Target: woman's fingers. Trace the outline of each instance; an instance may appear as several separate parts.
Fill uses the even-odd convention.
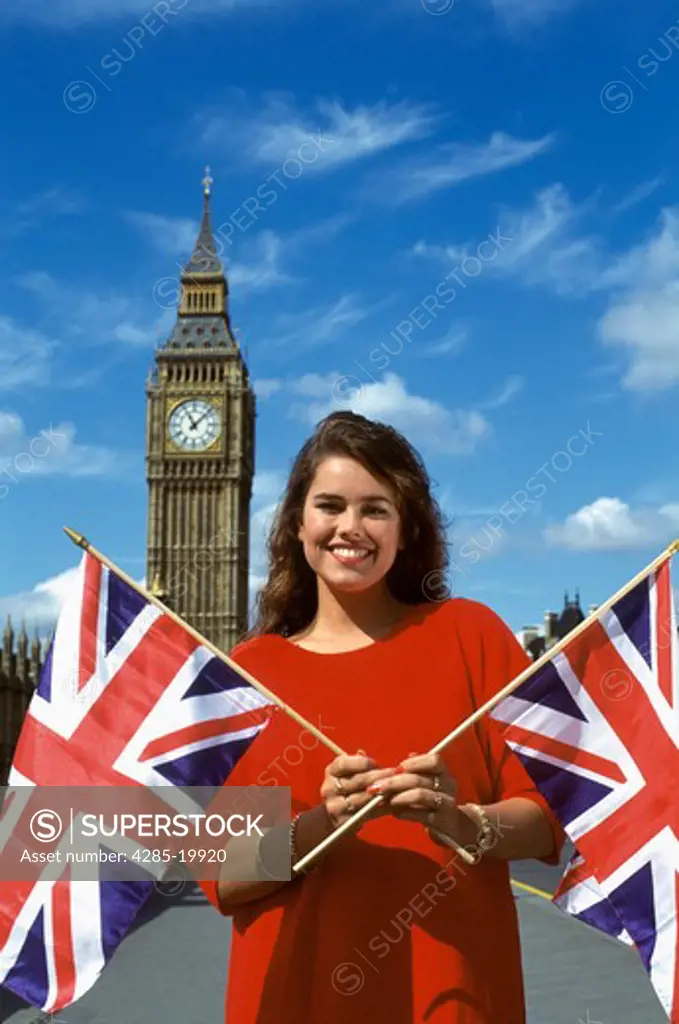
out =
[[[408,772],[395,774],[388,778],[377,780],[367,788],[374,794],[382,793],[388,796],[397,793],[421,788],[449,794],[453,796],[457,788],[455,781],[448,774],[439,776],[417,774]],[[437,777],[439,783],[438,787],[434,784]]]
[[[347,795],[364,791],[372,784],[388,778],[395,774],[396,769],[390,768],[383,768],[348,776],[337,776],[327,773],[321,788],[321,793],[324,797],[338,795]]]
[[[326,771],[330,774],[341,777],[354,775],[361,772],[365,772],[377,768],[377,762],[373,759],[364,754],[360,753],[355,755],[341,754],[327,767]]]
[[[403,808],[409,807],[415,810],[430,810],[435,807],[445,804],[454,805],[456,801],[451,795],[440,792],[437,793],[430,788],[424,787],[417,787],[387,795],[390,806]]]

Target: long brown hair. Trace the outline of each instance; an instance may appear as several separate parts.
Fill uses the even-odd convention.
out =
[[[389,591],[396,600],[408,604],[422,603],[428,596],[424,588],[426,579],[445,576],[448,563],[444,517],[431,489],[430,477],[421,458],[405,437],[392,427],[349,411],[337,411],[322,420],[300,450],[293,464],[284,495],[278,507],[267,541],[269,576],[256,601],[254,624],[243,639],[267,633],[293,635],[309,625],[317,611],[317,577],[307,562],[298,533],[306,497],[320,463],[329,456],[345,456],[353,459],[394,490],[401,520],[404,548],[399,551],[386,579]]]

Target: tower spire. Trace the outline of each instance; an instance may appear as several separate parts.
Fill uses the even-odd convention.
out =
[[[185,274],[192,275],[197,273],[212,274],[222,274],[223,269],[218,257],[211,224],[210,207],[210,199],[212,186],[214,182],[210,172],[210,167],[206,165],[204,177],[202,181],[204,196],[203,214],[198,235],[191,258],[185,269]]]

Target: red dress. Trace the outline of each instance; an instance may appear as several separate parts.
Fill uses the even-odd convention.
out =
[[[472,867],[431,841],[424,826],[387,816],[365,823],[358,834],[342,838],[312,873],[294,879],[269,897],[235,909],[226,1009],[228,1024],[525,1024],[525,1006],[517,914],[509,880],[508,862],[488,856]],[[470,600],[458,598],[417,607],[404,625],[368,647],[335,655],[307,651],[274,634],[259,637],[235,647],[232,657],[348,753],[363,749],[382,766],[395,766],[411,752],[425,753],[482,703],[530,663],[511,631],[490,608]],[[290,785],[293,812],[317,805],[325,767],[336,755],[278,708],[271,721],[230,775],[229,785]],[[486,716],[460,736],[442,755],[459,786],[458,801],[487,804],[518,795],[535,800],[547,812],[556,845],[547,863],[558,863],[564,835],[520,762],[499,735],[496,724]],[[201,887],[217,908],[216,883],[204,882]]]

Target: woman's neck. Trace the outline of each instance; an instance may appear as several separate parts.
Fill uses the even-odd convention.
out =
[[[389,632],[403,617],[409,607],[395,600],[388,591],[372,593],[336,595],[323,586],[319,584],[317,615],[304,633],[305,638],[312,638],[319,642],[326,638],[330,641],[343,638],[359,638],[366,637],[377,639],[381,634]]]

